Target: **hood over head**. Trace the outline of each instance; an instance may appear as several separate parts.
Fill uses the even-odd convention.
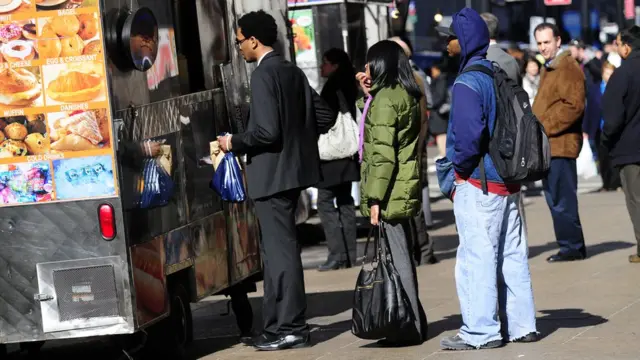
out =
[[[470,8],[463,8],[460,12],[454,13],[452,21],[452,27],[459,41],[461,49],[460,60],[460,72],[469,62],[486,58],[487,51],[490,44],[488,27],[484,21],[476,11]]]

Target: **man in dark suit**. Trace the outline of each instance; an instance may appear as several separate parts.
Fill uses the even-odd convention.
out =
[[[295,211],[301,191],[319,182],[321,178],[320,163],[317,142],[319,134],[327,132],[335,122],[335,114],[309,85],[305,74],[297,67],[274,52],[272,47],[277,39],[277,26],[273,17],[262,11],[247,13],[238,22],[236,45],[246,62],[257,62],[258,66],[251,75],[251,99],[249,120],[246,132],[217,138],[223,150],[247,154],[247,171],[248,193],[255,202],[255,207],[261,230],[261,250],[264,267],[263,334],[253,340],[253,346],[260,350],[278,350],[307,345],[309,341],[309,328],[305,320],[306,300],[302,265],[299,246],[296,238]]]

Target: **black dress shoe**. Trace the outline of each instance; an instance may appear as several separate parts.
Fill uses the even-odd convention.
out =
[[[273,351],[304,347],[309,345],[310,339],[310,335],[308,334],[303,335],[299,334],[291,334],[287,335],[283,335],[275,337],[271,336],[267,336],[263,335],[255,340],[253,345],[257,350],[266,351]]]
[[[247,346],[253,346],[255,340],[258,336],[251,332],[242,332],[240,335],[239,339],[240,343],[241,343]]]
[[[563,262],[567,262],[574,261],[583,260],[587,257],[586,256],[582,254],[568,254],[558,253],[547,258],[548,263]]]
[[[328,261],[318,267],[318,271],[322,272],[336,270],[349,267],[347,261],[328,260]]]

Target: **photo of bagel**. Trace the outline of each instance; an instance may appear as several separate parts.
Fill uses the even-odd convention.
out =
[[[38,19],[37,30],[36,50],[41,59],[97,54],[102,53],[102,41],[99,36],[100,30],[100,21],[97,13],[88,13],[76,15],[67,15]]]
[[[17,109],[28,107],[37,107],[43,105],[42,87],[40,67],[35,67],[15,68],[7,68],[0,70],[0,110]]]

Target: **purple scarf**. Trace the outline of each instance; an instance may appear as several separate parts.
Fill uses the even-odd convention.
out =
[[[365,122],[367,113],[370,105],[373,98],[371,95],[369,95],[364,107],[362,114],[360,125],[359,144],[359,162],[362,163],[363,159],[364,134]]]

